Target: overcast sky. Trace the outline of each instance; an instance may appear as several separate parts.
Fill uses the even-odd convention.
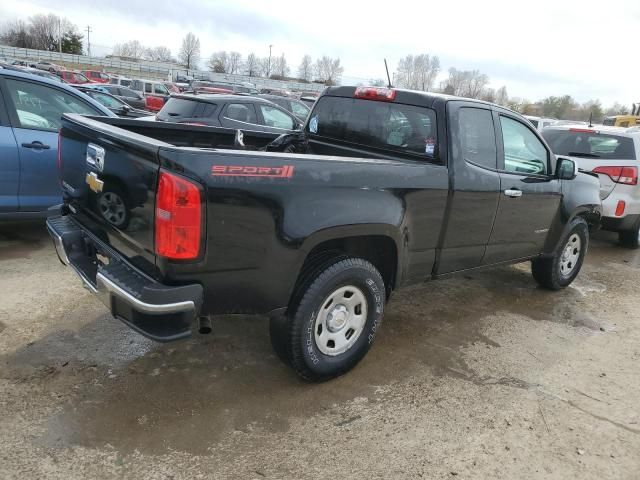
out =
[[[383,58],[387,58],[391,71],[395,69],[399,59],[407,54],[426,53],[440,57],[444,77],[448,68],[477,69],[489,75],[493,87],[507,86],[510,95],[534,100],[551,95],[570,94],[580,101],[598,98],[606,105],[616,101],[626,104],[640,100],[640,63],[637,56],[640,21],[640,0],[618,0],[607,2],[587,0],[486,1],[470,0],[368,2],[326,1],[172,0],[24,0],[0,3],[0,19],[25,18],[32,14],[52,12],[66,17],[81,28],[91,25],[92,52],[106,55],[113,44],[136,39],[148,46],[165,45],[177,54],[183,35],[192,30],[201,40],[203,60],[216,50],[237,50],[245,55],[252,51],[261,56],[268,56],[271,43],[274,56],[284,52],[294,73],[303,54],[339,56],[345,69],[343,83],[384,77]]]

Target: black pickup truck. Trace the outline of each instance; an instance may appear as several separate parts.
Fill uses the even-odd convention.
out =
[[[379,328],[386,302],[395,289],[466,270],[531,260],[534,279],[544,287],[557,290],[571,283],[580,270],[588,245],[589,227],[599,224],[600,206],[597,178],[578,172],[572,160],[556,159],[540,135],[518,114],[493,104],[421,92],[379,88],[331,87],[318,99],[301,133],[285,136],[220,128],[65,115],[60,132],[60,167],[64,201],[60,216],[48,219],[48,228],[62,262],[72,267],[117,318],[146,336],[162,342],[186,337],[197,324],[201,332],[210,331],[212,315],[231,313],[269,314],[271,340],[278,355],[305,379],[319,381],[347,372],[367,353]]]

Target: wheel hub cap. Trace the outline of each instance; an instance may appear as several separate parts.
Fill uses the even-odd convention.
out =
[[[561,256],[560,261],[560,271],[562,275],[566,277],[572,274],[576,267],[580,257],[581,251],[581,242],[580,237],[576,234],[572,234],[569,238]]]
[[[325,298],[316,316],[314,326],[315,332],[314,339],[317,347],[324,355],[335,356],[343,353],[355,344],[365,327],[368,309],[366,296],[360,288],[353,286],[345,286],[337,289]]]
[[[345,305],[339,305],[335,306],[327,316],[326,322],[328,330],[333,333],[340,331],[347,323],[349,313]]]

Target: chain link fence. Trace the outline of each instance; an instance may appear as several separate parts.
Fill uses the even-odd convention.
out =
[[[190,76],[203,80],[222,81],[236,83],[249,82],[254,84],[258,89],[266,88],[295,91],[320,92],[325,88],[323,84],[275,80],[266,78],[232,74],[223,74],[197,70],[188,70],[181,66],[171,63],[154,62],[145,60],[131,61],[116,58],[98,57],[12,47],[0,45],[0,58],[17,59],[35,63],[41,61],[45,61],[61,65],[68,68],[84,70],[93,69],[115,74],[119,74],[134,79],[138,78],[156,80],[175,80],[177,74]]]

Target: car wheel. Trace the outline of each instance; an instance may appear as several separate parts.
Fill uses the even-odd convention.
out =
[[[105,190],[98,195],[97,202],[97,208],[102,217],[114,226],[120,229],[126,229],[130,220],[130,210],[126,195],[121,189],[116,186],[105,186]]]
[[[621,231],[619,233],[619,240],[620,244],[628,248],[635,249],[640,248],[640,221],[631,230]]]
[[[285,357],[300,376],[307,381],[323,381],[340,375],[352,369],[367,353],[381,324],[385,300],[385,285],[380,273],[373,265],[364,259],[352,257],[339,257],[327,262],[310,275],[290,307],[287,316],[286,327],[279,333],[272,330],[286,346]]]
[[[572,220],[568,231],[561,240],[552,257],[539,258],[532,261],[532,273],[534,278],[541,286],[553,290],[559,290],[569,285],[577,276],[580,270],[588,248],[589,237],[588,226],[585,220],[579,217]]]

